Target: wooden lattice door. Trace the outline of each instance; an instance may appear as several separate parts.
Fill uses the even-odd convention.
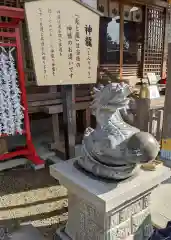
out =
[[[161,76],[162,70],[163,57],[164,39],[165,16],[164,8],[161,8],[147,7],[146,12],[146,26],[145,30],[144,57],[144,69],[143,74],[145,78],[148,72],[154,72],[157,76]]]

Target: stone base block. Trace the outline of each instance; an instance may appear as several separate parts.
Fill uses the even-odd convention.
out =
[[[54,238],[54,240],[71,240],[71,238],[67,236],[66,232],[65,234],[65,229],[64,228],[60,229],[62,228],[58,229]],[[134,235],[130,235],[126,240],[134,240],[135,239]]]
[[[147,240],[152,232],[151,216],[149,208],[151,191],[155,188],[162,182],[170,177],[171,171],[167,168],[161,165],[157,167],[156,171],[145,171],[141,170],[137,176],[120,182],[109,182],[98,179],[86,174],[86,173],[80,171],[74,164],[75,159],[64,162],[58,163],[50,167],[51,175],[57,179],[68,189],[69,202],[68,211],[68,220],[64,232],[60,232],[61,236],[62,240],[123,240]]]
[[[69,215],[68,221],[66,225],[65,231],[67,235],[71,237],[71,239],[76,239],[84,240],[88,239],[95,240],[95,239],[100,240],[117,240],[126,239],[133,234],[134,236],[134,240],[144,240],[150,236],[152,232],[151,215],[150,216],[149,206],[151,190],[143,195],[136,198],[132,199],[124,204],[119,205],[119,206],[108,211],[104,208],[98,209],[96,205],[84,200],[80,197],[76,196],[75,194],[69,193]]]

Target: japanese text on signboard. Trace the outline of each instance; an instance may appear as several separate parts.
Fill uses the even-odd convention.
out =
[[[56,74],[56,69],[55,56],[55,52],[53,44],[53,35],[52,20],[52,11],[49,7],[48,12],[49,20],[48,25],[49,23],[49,30],[50,46],[50,54],[52,62],[52,73],[54,77]]]
[[[39,19],[40,34],[40,38],[41,52],[41,58],[43,66],[44,79],[48,78],[47,77],[47,72],[46,61],[47,61],[45,52],[44,31],[43,20],[43,16],[42,9],[40,8],[38,9]]]
[[[57,14],[57,25],[58,33],[57,31],[58,37],[58,43],[59,53],[61,57],[63,52],[62,41],[62,36],[63,38],[62,34],[61,21],[61,13],[58,9]]]
[[[79,15],[75,15],[76,32],[75,34],[76,48],[76,67],[80,67],[80,17]]]
[[[72,80],[73,74],[73,29],[71,25],[68,25],[67,28],[68,45],[68,53],[69,69],[69,76]]]
[[[87,55],[88,71],[88,78],[91,78],[91,56],[92,40],[92,30],[93,30],[91,26],[92,25],[85,25],[85,31],[86,35],[85,40],[85,44],[87,48]]]
[[[99,14],[95,11],[73,0],[39,0],[30,2],[30,1],[25,2],[25,9],[29,33],[30,42],[33,55],[35,73],[37,82],[39,86],[52,85],[77,84],[82,84],[95,83],[97,79],[98,51],[99,25]]]

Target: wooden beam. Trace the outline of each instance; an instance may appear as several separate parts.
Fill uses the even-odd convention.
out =
[[[152,6],[152,5],[155,6],[153,5],[160,7],[168,8],[168,3],[166,1],[154,0],[136,0],[132,2],[134,2],[140,4]]]
[[[147,6],[143,6],[143,36],[142,51],[141,60],[141,64],[140,69],[141,67],[140,74],[141,76],[139,77],[143,78],[144,76],[144,66],[145,62],[144,64],[145,56],[146,47],[147,35]]]
[[[168,50],[168,39],[169,23],[169,13],[168,9],[165,9],[165,24],[164,37],[164,41],[163,56],[163,61],[162,68],[162,72],[161,76],[163,77],[164,73],[166,73],[167,66]]]
[[[53,114],[52,117],[53,132],[53,142],[56,143],[60,143],[60,133],[59,128],[60,130],[59,122],[59,118],[58,114]]]
[[[160,7],[168,8],[168,3],[167,1],[157,0],[119,0],[120,3],[131,4],[138,4],[142,5],[155,6],[153,5]],[[111,0],[114,1],[116,0]]]
[[[62,100],[63,104],[63,117],[64,129],[65,147],[65,159],[67,160],[75,157],[75,146],[76,140],[75,141],[76,132],[76,119],[75,100],[75,86],[73,85],[65,85],[61,87]]]
[[[109,1],[111,0],[97,0],[97,6],[99,9],[99,5],[104,5],[104,14],[103,12],[104,16],[108,17],[106,16],[109,16]]]
[[[42,111],[48,114],[54,114],[61,113],[63,112],[63,108],[62,104],[58,104],[60,105],[43,106],[42,105],[42,109],[41,107]],[[87,102],[81,102],[75,103],[74,109],[77,111],[78,110],[84,110],[89,108],[90,101],[89,103],[89,101]]]
[[[122,80],[123,76],[123,51],[124,35],[124,5],[122,4],[119,5],[120,11],[120,80]]]

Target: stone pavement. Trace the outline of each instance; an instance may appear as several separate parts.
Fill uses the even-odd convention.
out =
[[[67,219],[67,192],[65,188],[59,185],[57,181],[50,176],[48,168],[37,171],[35,171],[32,169],[28,169],[20,168],[22,169],[11,170],[0,172],[0,227],[4,226],[8,229],[9,233],[15,232],[19,230],[19,226],[27,225],[31,224],[39,230],[42,235],[47,240],[51,240],[56,230],[59,226],[64,224]],[[26,238],[22,240],[27,240]]]
[[[171,179],[169,179],[162,184],[156,189],[152,192],[151,199],[151,207],[152,219],[153,223],[156,227],[161,228],[165,227],[168,221],[171,221]]]
[[[26,225],[31,224],[39,230],[42,236],[44,236],[46,240],[51,240],[57,228],[66,223],[68,215],[67,202],[67,192],[65,188],[59,185],[57,181],[50,176],[48,168],[37,171],[25,168],[21,168],[0,172],[0,226],[6,226],[11,233],[11,229],[18,231],[18,225]],[[167,221],[171,220],[171,179],[162,184],[157,190],[155,190],[152,195],[152,203],[151,208],[153,221],[157,226],[162,227],[166,226]],[[23,240],[27,240],[25,237]]]

